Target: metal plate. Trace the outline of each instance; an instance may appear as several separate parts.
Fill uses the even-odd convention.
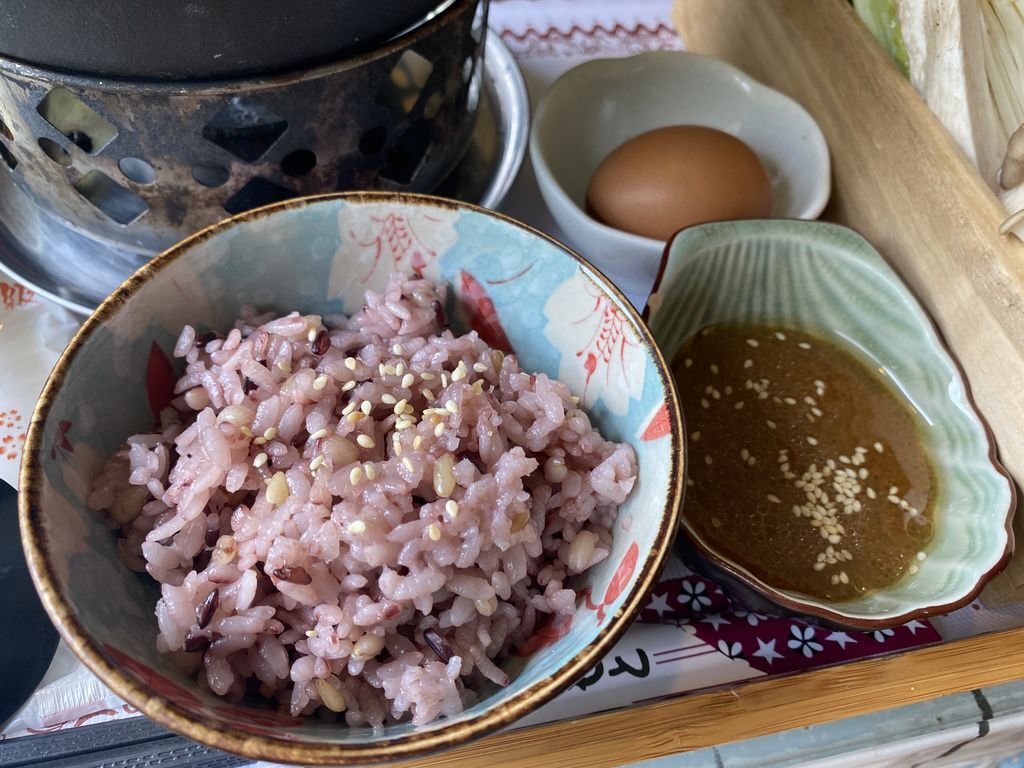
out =
[[[0,165],[0,266],[28,287],[77,313],[88,314],[125,279],[146,261],[147,257],[82,234],[38,207],[16,185],[15,176]],[[526,152],[529,123],[529,102],[525,84],[514,58],[495,32],[489,30],[485,50],[485,73],[482,96],[472,140],[461,161],[434,193],[494,209],[501,204],[515,179]]]

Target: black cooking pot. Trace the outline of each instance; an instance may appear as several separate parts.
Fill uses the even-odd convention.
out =
[[[452,0],[78,0],[1,0],[0,5],[0,54],[45,68],[108,77],[185,80],[236,77],[257,73],[265,74],[303,67],[363,51],[420,23]]]

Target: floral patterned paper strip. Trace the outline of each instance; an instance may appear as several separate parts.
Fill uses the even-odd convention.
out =
[[[0,272],[0,479],[16,487],[22,449],[34,405],[49,372],[80,322],[63,309],[38,296],[29,289]]]

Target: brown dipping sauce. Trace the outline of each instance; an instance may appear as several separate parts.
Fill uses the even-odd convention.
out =
[[[688,340],[674,363],[689,433],[690,467],[684,515],[710,545],[772,586],[831,601],[850,600],[915,572],[933,533],[934,476],[909,407],[858,353],[802,331],[781,327],[720,324],[708,326]]]

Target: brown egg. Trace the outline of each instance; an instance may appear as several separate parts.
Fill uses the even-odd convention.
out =
[[[587,213],[602,222],[623,231],[665,241],[682,227],[712,221],[769,217],[772,209],[772,190],[767,171],[757,154],[739,139],[716,129],[700,126],[686,125],[661,128],[644,133],[624,143],[601,162],[590,181],[586,194]]]

